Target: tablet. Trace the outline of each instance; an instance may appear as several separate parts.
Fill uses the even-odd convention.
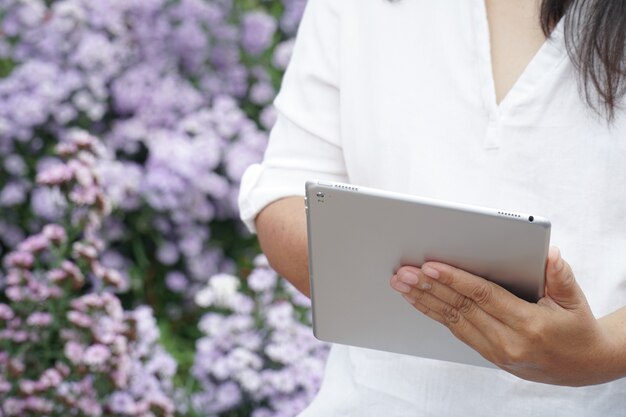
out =
[[[424,198],[360,186],[322,181],[308,181],[306,185],[305,203],[307,219],[310,279],[314,334],[320,340],[473,365],[495,367],[478,353],[454,337],[447,328],[418,312],[390,287],[389,279],[401,265],[421,266],[426,261],[444,262],[493,281],[525,300],[535,302],[543,296],[546,265],[551,226],[548,220],[535,214],[473,206]]]

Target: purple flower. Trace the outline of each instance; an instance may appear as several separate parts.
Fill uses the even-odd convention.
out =
[[[298,27],[304,11],[307,0],[283,0],[285,5],[285,9],[280,21],[280,25],[282,30],[288,34],[292,35],[295,34]]]
[[[156,254],[157,258],[162,264],[167,265],[173,265],[179,260],[180,254],[177,247],[173,243],[169,242],[164,242],[157,250]]]
[[[114,392],[109,398],[109,406],[112,412],[116,414],[123,415],[135,415],[137,411],[137,405],[133,397],[127,392]]]
[[[249,286],[253,291],[258,292],[262,292],[267,291],[273,289],[277,282],[278,277],[275,271],[269,268],[255,268],[252,272],[248,277],[247,282]]]
[[[245,14],[242,20],[243,32],[241,41],[244,48],[250,55],[259,55],[269,47],[271,43],[277,27],[277,21],[270,15],[260,11],[253,11]]]
[[[138,164],[130,163],[123,163],[119,161],[108,161],[98,166],[98,172],[102,179],[103,188],[114,206],[129,210],[139,207],[140,203],[140,189],[142,180],[143,172],[141,168]]]
[[[165,281],[167,287],[172,291],[176,293],[183,293],[187,288],[189,284],[189,280],[187,278],[182,272],[178,271],[171,271],[166,274]]]
[[[289,63],[293,52],[293,48],[295,43],[293,39],[278,44],[274,51],[272,58],[272,62],[275,67],[280,70],[285,70]]]
[[[11,206],[15,206],[24,203],[26,199],[26,194],[27,190],[24,184],[19,182],[9,182],[5,186],[0,193],[0,206],[10,207]]]
[[[123,2],[56,2],[4,0],[0,30],[10,42],[0,39],[0,54],[15,66],[0,82],[0,167],[8,176],[0,193],[0,203],[33,213],[30,224],[14,224],[12,216],[0,222],[0,238],[4,245],[35,256],[33,262],[8,255],[6,262],[7,325],[0,337],[8,343],[35,344],[28,352],[41,352],[50,337],[60,337],[64,344],[54,368],[30,369],[34,393],[12,404],[17,414],[68,414],[68,407],[82,414],[173,415],[172,377],[177,364],[158,346],[159,332],[152,310],[125,311],[112,291],[128,285],[126,268],[137,266],[127,252],[129,238],[141,228],[156,242],[157,253],[146,251],[148,262],[158,260],[167,286],[184,300],[176,309],[193,309],[194,294],[205,292],[223,310],[232,312],[217,325],[204,320],[214,343],[205,367],[198,366],[205,402],[204,413],[216,413],[239,406],[251,391],[262,392],[260,368],[267,366],[268,354],[287,362],[291,345],[305,352],[318,352],[297,329],[301,311],[291,311],[291,322],[279,313],[266,314],[262,306],[274,304],[277,297],[296,301],[295,295],[268,272],[255,271],[250,280],[264,295],[254,299],[238,277],[214,281],[202,289],[209,276],[238,271],[238,265],[212,243],[214,221],[237,219],[235,198],[242,172],[250,164],[260,160],[267,142],[267,131],[274,122],[275,70],[249,62],[260,55],[279,69],[286,67],[292,41],[276,46],[273,40],[293,35],[306,0],[283,0],[284,15],[272,17],[263,3],[243,15],[231,0],[208,2],[201,0]],[[293,415],[300,396],[279,402],[282,394],[275,390],[258,399],[275,415]],[[216,382],[209,374],[213,360],[220,363],[230,380]],[[49,221],[59,222],[17,246],[26,233]],[[56,151],[65,162],[41,156],[53,140],[59,141]],[[55,411],[34,392],[56,385],[49,400]],[[67,308],[49,309],[48,299],[60,299]],[[89,133],[69,127],[79,125],[102,136],[102,144]],[[62,328],[35,331],[50,320]],[[100,376],[112,382],[105,393],[97,380]],[[105,262],[108,244],[119,259]],[[252,118],[246,110],[264,106],[260,116]],[[21,376],[13,371],[10,389],[15,389]],[[29,179],[33,163],[36,167],[38,185]],[[61,222],[71,218],[71,233],[66,233]],[[13,309],[15,301],[33,309]],[[168,295],[158,295],[156,302],[170,301]],[[67,248],[75,249],[66,259],[62,257]],[[142,302],[131,292],[129,301]],[[118,212],[109,218],[112,203]],[[16,352],[10,344],[8,358]],[[286,326],[271,327],[270,322]]]
[[[275,98],[275,91],[272,85],[268,82],[260,82],[255,84],[251,87],[250,94],[250,98],[253,103],[260,105],[266,104]]]
[[[36,187],[31,194],[31,207],[34,214],[42,219],[55,221],[60,218],[66,206],[66,200],[57,189],[51,189],[44,187]]]
[[[11,154],[5,156],[4,163],[4,167],[7,172],[12,175],[17,176],[22,176],[26,174],[27,168],[26,164],[21,156],[17,154]]]
[[[260,121],[262,125],[266,130],[270,130],[275,124],[277,118],[277,114],[276,110],[273,105],[269,105],[263,109],[260,115]]]

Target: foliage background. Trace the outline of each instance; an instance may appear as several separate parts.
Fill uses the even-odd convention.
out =
[[[275,115],[272,102],[289,59],[306,0],[0,0],[0,256],[10,254],[30,235],[37,233],[49,222],[61,223],[71,206],[59,189],[36,182],[36,176],[63,163],[53,150],[57,144],[67,142],[77,128],[99,138],[104,148],[92,171],[114,209],[102,221],[100,263],[120,273],[121,283],[114,293],[127,311],[146,305],[154,315],[160,336],[159,342],[176,361],[172,399],[179,415],[220,415],[239,416],[294,415],[308,403],[318,388],[328,347],[312,339],[307,300],[274,273],[259,254],[259,248],[238,219],[236,197],[244,167],[261,159]],[[11,268],[5,257],[0,302],[10,302],[5,292]],[[27,398],[16,387],[13,394]]]

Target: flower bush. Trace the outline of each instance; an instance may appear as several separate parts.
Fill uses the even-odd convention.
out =
[[[293,415],[307,403],[318,387],[327,347],[312,340],[306,302],[293,288],[277,281],[274,271],[253,260],[260,249],[239,223],[235,201],[244,167],[260,159],[276,114],[271,104],[290,57],[294,37],[306,0],[0,0],[0,255],[5,254],[7,272],[0,289],[0,402],[6,415],[37,415],[47,409],[41,401],[61,404],[47,415],[169,415]],[[224,367],[223,357],[232,362],[247,352],[256,358],[245,373]],[[50,237],[60,223],[69,225],[61,242]],[[35,368],[24,360],[57,351]],[[263,275],[273,283],[263,291],[255,286]],[[297,363],[279,352],[300,351]],[[65,163],[53,150],[61,143],[61,153],[73,159]],[[47,384],[57,372],[63,378],[60,386]],[[79,146],[82,140],[94,147],[91,155]],[[285,328],[276,327],[274,317],[285,317]],[[241,304],[224,304],[225,297]],[[85,132],[102,140],[86,139]],[[261,379],[264,389],[253,387]],[[117,385],[126,377],[125,389]]]
[[[57,189],[64,208],[65,225],[48,224],[38,233],[27,238],[5,257],[4,292],[9,302],[0,305],[0,415],[9,416],[172,416],[174,412],[172,379],[176,370],[176,362],[157,343],[159,334],[151,311],[147,306],[125,312],[115,292],[123,286],[123,279],[117,270],[104,267],[98,260],[104,245],[99,235],[102,219],[108,214],[110,207],[94,169],[98,154],[96,141],[84,132],[72,131],[67,142],[58,145],[59,153],[69,158],[67,162],[53,165],[41,172],[37,179],[39,184]]]
[[[139,268],[130,286],[139,298],[155,298],[170,293],[162,285],[168,272],[176,272],[178,287],[172,288],[189,301],[208,274],[233,270],[230,236],[241,232],[235,203],[239,181],[245,167],[260,158],[266,144],[266,130],[273,124],[274,112],[271,103],[280,74],[288,61],[290,37],[294,32],[304,2],[293,0],[278,5],[285,12],[279,22],[264,8],[241,9],[241,2],[192,0],[90,1],[1,0],[0,63],[5,76],[0,82],[0,149],[5,156],[0,167],[1,240],[8,249],[41,220],[54,221],[59,213],[52,208],[55,197],[32,181],[58,135],[79,126],[102,138],[110,156],[99,168],[108,195],[123,214],[108,220],[110,249],[106,258],[109,265],[129,267],[128,253]],[[168,296],[158,302],[175,314],[181,304]],[[24,217],[23,206],[30,206],[33,216]],[[144,286],[147,270],[152,285]],[[186,287],[180,291],[184,276]]]
[[[201,389],[192,395],[192,406],[197,411],[214,415],[235,410],[241,415],[250,415],[254,417],[285,416],[294,416],[304,409],[318,391],[329,346],[316,340],[311,332],[310,301],[285,280],[279,280],[277,275],[269,266],[264,256],[260,255],[255,260],[255,268],[244,282],[232,275],[220,274],[211,277],[205,287],[196,294],[196,302],[203,307],[214,307],[212,311],[203,316],[198,325],[204,336],[197,341],[196,357],[191,373],[200,383]]]

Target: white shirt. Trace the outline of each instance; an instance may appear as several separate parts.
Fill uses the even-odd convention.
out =
[[[590,111],[577,89],[577,76],[563,46],[562,26],[558,26],[501,103],[496,105],[490,58],[489,36],[484,0],[429,1],[423,0],[309,0],[297,39],[294,54],[275,104],[279,113],[263,163],[249,167],[243,179],[240,196],[241,217],[252,231],[254,216],[269,203],[284,196],[303,195],[305,180],[315,178],[336,180],[458,202],[537,213],[552,221],[552,244],[557,245],[573,269],[597,318],[626,305],[626,114],[621,110],[612,126]],[[333,346],[321,392],[302,417],[349,416],[508,416],[626,416],[626,379],[579,389],[526,382],[500,370],[485,369],[345,346]]]

